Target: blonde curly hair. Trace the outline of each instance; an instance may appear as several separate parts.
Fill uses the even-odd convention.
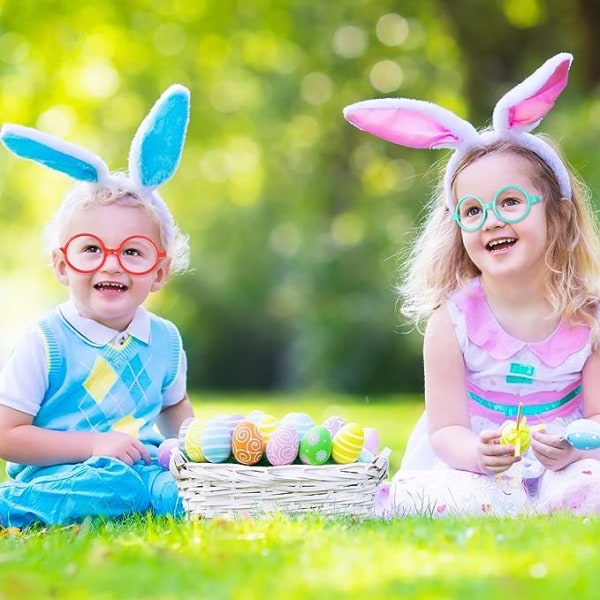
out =
[[[140,207],[147,212],[159,228],[160,244],[171,259],[170,274],[185,272],[189,265],[189,249],[188,236],[183,234],[175,223],[171,222],[166,224],[162,215],[151,203],[139,196],[139,188],[124,173],[112,173],[110,178],[102,184],[82,182],[78,182],[66,196],[61,206],[44,229],[44,239],[46,250],[50,255],[66,242],[66,233],[71,214],[77,209],[84,209],[93,205],[105,205],[118,204],[124,206]]]
[[[532,180],[548,201],[544,203],[547,218],[548,238],[545,260],[547,271],[545,281],[546,295],[555,315],[561,315],[571,323],[588,324],[591,328],[593,345],[598,346],[599,328],[597,314],[600,292],[600,232],[591,206],[589,190],[569,167],[556,146],[547,136],[537,135],[554,148],[568,168],[572,187],[572,201],[562,201],[558,183],[551,169],[538,155],[514,141],[503,139],[471,150],[464,155],[454,171],[451,183],[452,190],[458,174],[484,156],[497,153],[513,154],[530,164]],[[428,204],[428,215],[417,236],[401,269],[401,281],[397,288],[401,313],[419,327],[455,291],[481,273],[469,257],[462,243],[461,233],[446,202],[442,176]]]

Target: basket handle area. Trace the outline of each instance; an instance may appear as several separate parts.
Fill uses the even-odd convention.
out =
[[[180,472],[186,462],[186,459],[183,454],[179,448],[174,448],[171,452],[170,460],[169,465],[169,469],[174,478],[178,479],[182,478]]]
[[[379,473],[380,481],[386,478],[388,474],[389,466],[389,459],[391,452],[391,448],[385,447],[373,460],[370,465],[369,468]]]

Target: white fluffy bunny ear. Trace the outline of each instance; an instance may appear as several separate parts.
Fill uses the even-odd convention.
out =
[[[569,172],[561,158],[554,149],[541,138],[530,133],[551,109],[567,84],[569,70],[573,57],[570,53],[561,53],[549,59],[530,76],[503,96],[496,105],[493,115],[493,126],[491,130],[479,132],[468,122],[440,106],[424,101],[404,98],[367,100],[350,105],[344,109],[344,117],[358,128],[398,145],[423,149],[450,148],[455,150],[447,163],[444,178],[444,186],[447,205],[451,210],[454,205],[451,182],[455,170],[462,156],[471,148],[484,145],[500,139],[512,139],[536,154],[546,162],[555,175],[563,197],[570,199],[572,194]]]
[[[144,188],[151,190],[161,185],[173,176],[179,164],[184,145],[189,117],[190,95],[189,90],[182,85],[174,84],[163,93],[139,127],[132,142],[129,157],[129,174],[133,181]]]
[[[5,124],[0,131],[0,140],[8,150],[20,157],[34,161],[46,167],[63,173],[76,180],[97,183],[106,180],[109,176],[108,169],[104,161],[94,154],[82,148],[35,129],[13,124]]]
[[[496,132],[528,132],[535,128],[552,108],[567,84],[569,71],[573,58],[570,53],[560,53],[549,59],[532,74],[502,97],[498,102],[493,112],[493,127]]]
[[[343,112],[346,119],[356,127],[393,143],[407,147],[425,149],[450,148],[466,148],[477,142],[478,136],[476,129],[468,122],[441,106],[425,101],[403,98],[387,98],[363,101],[347,106]]]

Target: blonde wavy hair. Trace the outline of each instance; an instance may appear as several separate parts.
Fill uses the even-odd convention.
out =
[[[113,173],[106,183],[101,184],[78,182],[65,197],[64,201],[45,228],[43,233],[46,250],[51,256],[53,251],[61,247],[66,241],[66,234],[70,217],[76,209],[84,209],[93,205],[105,205],[118,204],[124,206],[130,206],[139,207],[146,211],[159,228],[160,245],[171,259],[170,274],[180,273],[186,271],[189,265],[189,249],[188,236],[183,234],[174,222],[168,224],[170,235],[166,232],[167,225],[159,213],[152,204],[140,196],[138,187],[124,173]]]
[[[546,296],[552,307],[554,315],[560,315],[573,324],[586,324],[591,327],[593,346],[598,346],[599,330],[597,315],[600,292],[600,233],[592,208],[589,190],[569,167],[556,146],[547,136],[537,134],[555,149],[568,169],[572,187],[571,202],[560,201],[561,196],[556,178],[546,163],[533,152],[510,140],[499,140],[484,146],[474,148],[463,157],[454,172],[452,180],[452,189],[459,173],[484,156],[496,153],[506,153],[518,156],[530,164],[532,180],[548,201],[544,202],[548,231],[548,242],[545,254],[546,274]],[[420,328],[432,313],[455,291],[481,273],[469,257],[462,243],[461,233],[446,202],[442,177],[428,204],[428,215],[401,268],[401,281],[397,288],[401,313]]]

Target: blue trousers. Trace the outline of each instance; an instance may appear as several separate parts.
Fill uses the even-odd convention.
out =
[[[83,463],[37,467],[27,467],[13,480],[0,484],[0,526],[22,528],[33,524],[54,525],[65,525],[79,522],[88,517],[116,518],[130,514],[151,511],[156,515],[182,516],[183,509],[176,485],[171,474],[156,463],[149,465],[141,462],[129,467],[119,460],[107,457],[93,457]]]

